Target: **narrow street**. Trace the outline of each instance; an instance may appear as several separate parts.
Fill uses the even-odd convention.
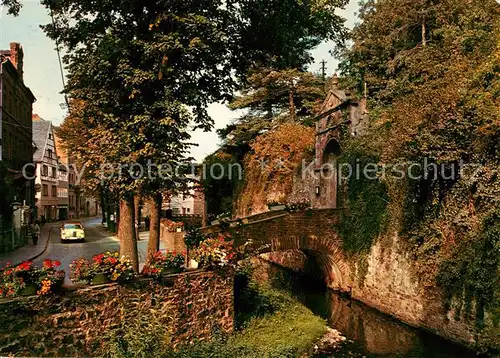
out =
[[[57,224],[52,228],[47,249],[41,256],[33,262],[40,267],[45,259],[58,260],[61,262],[61,269],[66,271],[65,285],[73,285],[69,278],[69,266],[73,260],[80,258],[91,259],[94,255],[108,251],[119,251],[120,246],[117,237],[110,234],[101,228],[101,218],[93,218],[93,219],[81,221],[85,229],[86,237],[85,242],[77,242],[61,243],[59,233],[59,228],[61,224]],[[145,261],[148,241],[148,232],[140,232],[141,239],[138,243],[139,261],[142,265]]]

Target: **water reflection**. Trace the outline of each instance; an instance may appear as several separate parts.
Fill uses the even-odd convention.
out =
[[[435,335],[413,328],[402,323],[363,304],[329,290],[308,278],[295,274],[288,273],[290,281],[288,287],[308,307],[316,314],[326,319],[331,327],[337,329],[352,342],[346,349],[350,352],[336,353],[331,356],[338,357],[351,356],[352,351],[366,357],[443,358],[457,358],[478,357],[475,353],[459,345],[454,344]]]

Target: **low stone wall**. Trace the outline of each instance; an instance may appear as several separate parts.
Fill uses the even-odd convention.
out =
[[[167,250],[172,251],[183,252],[187,248],[185,244],[184,239],[186,233],[185,231],[177,232],[172,232],[166,227],[162,225],[160,229],[160,239],[164,244],[164,246]]]
[[[212,272],[197,271],[170,276],[164,285],[145,279],[125,285],[111,284],[64,291],[60,294],[44,297],[33,297],[0,300],[0,355],[33,356],[92,356],[95,348],[99,346],[107,330],[121,326],[126,318],[137,314],[155,315],[155,319],[165,325],[171,334],[171,345],[175,346],[182,342],[188,343],[196,339],[209,339],[215,331],[229,332],[233,330],[234,307],[233,298],[233,275],[222,276]]]

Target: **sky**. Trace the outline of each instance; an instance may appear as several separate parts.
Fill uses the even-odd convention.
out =
[[[56,125],[61,124],[65,116],[64,97],[60,94],[63,86],[54,42],[45,36],[39,25],[50,23],[50,17],[47,11],[38,0],[23,1],[23,7],[19,16],[15,17],[8,15],[6,8],[1,9],[0,16],[0,49],[9,49],[10,42],[19,42],[23,46],[24,54],[24,81],[34,94],[37,100],[34,104],[33,112],[39,115],[44,119],[52,121]],[[219,128],[223,128],[237,118],[239,114],[228,109],[225,104],[215,103],[209,106],[208,110],[215,122],[215,126],[211,132],[196,131],[192,133],[192,143],[198,143],[198,147],[193,147],[191,154],[195,159],[201,161],[206,156],[216,150],[220,143],[215,131]],[[326,60],[327,75],[332,75],[337,68],[338,63],[329,53],[333,44],[324,42],[311,52],[315,61],[308,69],[313,72],[319,72],[321,67],[320,61]],[[357,0],[351,0],[345,10],[339,11],[340,15],[347,19],[346,24],[349,28],[353,27],[356,20]]]

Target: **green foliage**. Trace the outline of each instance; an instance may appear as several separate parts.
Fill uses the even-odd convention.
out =
[[[206,239],[206,237],[201,231],[199,228],[194,228],[186,232],[184,239],[185,245],[189,248],[193,248],[198,247],[200,243]]]
[[[243,165],[238,162],[238,158],[230,154],[225,153],[222,151],[218,151],[213,154],[206,157],[203,164],[208,172],[201,180],[205,196],[207,200],[207,209],[209,214],[216,215],[228,212],[231,213],[233,209],[233,202],[243,182]],[[213,172],[210,174],[210,168],[213,168]]]
[[[7,7],[7,13],[16,16],[18,15],[20,10],[21,10],[22,5],[20,1],[18,0],[1,0],[0,3],[1,6],[3,6]]]
[[[347,30],[344,25],[344,19],[336,13],[336,9],[342,8],[349,2],[345,0],[313,0],[309,1],[297,0],[279,0],[275,1],[261,0],[237,0],[240,17],[246,21],[238,26],[238,32],[241,40],[235,50],[242,52],[242,66],[248,68],[248,62],[257,67],[268,67],[280,70],[290,68],[302,69],[312,61],[311,50],[325,40],[332,40],[339,48],[343,45],[347,34]]]
[[[438,277],[438,283],[445,288],[450,298],[456,296],[460,297],[464,294],[468,301],[472,299],[476,300],[476,316],[478,327],[484,327],[484,308],[497,312],[500,307],[500,301],[497,300],[500,293],[500,209],[483,219],[481,232],[471,234],[468,241],[461,242],[455,249],[451,257],[442,263]],[[500,329],[498,320],[495,325]]]
[[[357,174],[353,173],[346,183],[347,188],[346,199],[346,210],[342,213],[338,227],[339,233],[343,241],[343,246],[346,251],[354,254],[365,253],[370,249],[373,242],[384,229],[386,226],[388,218],[388,208],[389,198],[386,184],[379,178],[369,178],[362,173]],[[378,158],[373,154],[368,153],[363,149],[354,145],[350,148],[346,148],[339,159],[340,166],[344,163],[349,165],[353,170],[357,167],[361,168],[361,171],[369,164],[374,165],[378,165]]]
[[[237,313],[237,322],[240,330],[232,335],[219,338],[212,342],[198,343],[191,347],[183,347],[179,352],[173,353],[168,357],[253,357],[257,358],[266,357],[297,357],[307,352],[311,347],[326,331],[326,325],[325,321],[316,316],[289,294],[266,286],[261,286],[250,279],[251,273],[251,268],[245,268],[237,273],[235,291],[235,302]]]
[[[170,345],[171,329],[168,325],[169,317],[163,317],[166,313],[149,306],[142,303],[133,313],[123,320],[120,326],[109,329],[102,338],[99,345],[93,353],[95,356],[119,358],[134,358],[161,357],[167,357],[171,351]]]
[[[447,1],[366,0],[361,5],[360,22],[352,32],[353,46],[344,53],[342,67],[344,85],[362,92],[366,83],[368,90],[371,130],[361,141],[365,146],[375,147],[376,159],[388,164],[424,163],[424,157],[431,164],[439,166],[436,177],[426,168],[411,174],[429,177],[386,181],[390,231],[401,234],[414,261],[415,274],[422,289],[434,289],[437,283],[445,290],[449,299],[463,304],[465,312],[474,314],[479,328],[488,323],[487,329],[479,330],[479,343],[485,347],[498,345],[498,326],[492,325],[498,315],[499,259],[498,209],[500,194],[499,171],[500,89],[499,5],[495,0]],[[380,206],[372,204],[374,215],[353,220],[344,228],[356,231],[361,225],[369,227],[364,232],[376,232],[370,221],[378,221]],[[355,201],[363,194],[353,195],[349,187],[349,211],[362,212],[371,200],[366,196],[362,203]],[[372,194],[380,189],[374,188]]]
[[[238,267],[235,279],[235,304],[236,326],[239,328],[244,327],[255,317],[262,317],[268,314],[274,314],[275,312],[283,309],[292,302],[282,291],[275,290],[267,286],[260,285],[251,278],[252,274],[252,270],[250,266]]]

